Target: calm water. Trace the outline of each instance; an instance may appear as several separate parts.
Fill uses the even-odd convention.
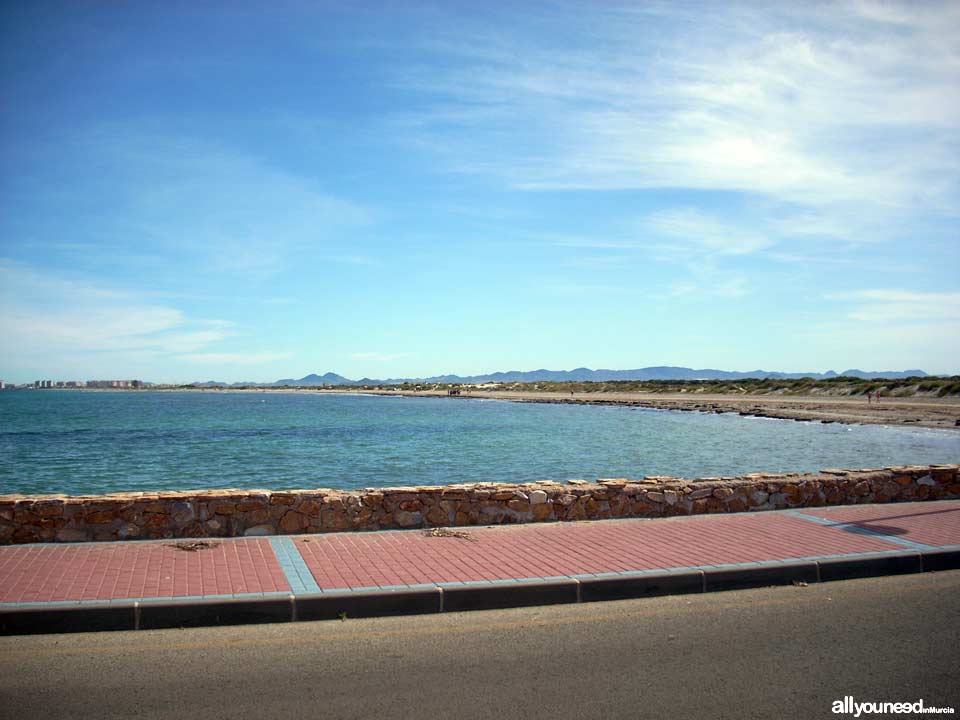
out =
[[[872,467],[894,464],[960,461],[960,433],[936,430],[834,425],[617,407],[529,404],[478,400],[260,393],[18,391],[0,393],[0,493],[100,493],[109,491],[231,487],[252,488],[354,488],[397,485],[640,476],[658,474],[692,477],[767,471],[807,471],[830,467]]]

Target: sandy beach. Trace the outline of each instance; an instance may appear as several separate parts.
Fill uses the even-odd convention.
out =
[[[461,395],[451,397],[444,391],[409,392],[349,389],[345,390],[324,390],[319,392],[444,397],[452,399],[483,398],[523,402],[614,405],[623,405],[672,410],[738,414],[804,421],[916,426],[922,427],[960,430],[960,398],[885,398],[869,402],[862,397],[829,396],[731,395],[727,394],[589,393],[524,392],[463,390]]]

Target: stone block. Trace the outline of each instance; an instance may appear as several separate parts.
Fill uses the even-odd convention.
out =
[[[84,519],[89,524],[107,524],[112,522],[117,519],[117,515],[115,512],[106,510],[101,510],[99,511],[95,511],[87,514]]]
[[[553,506],[549,503],[539,503],[532,506],[531,510],[533,519],[537,521],[545,521],[551,518],[553,514]]]
[[[727,502],[727,507],[730,512],[743,512],[747,510],[747,503],[740,497],[733,496],[729,498]]]
[[[14,512],[13,518],[13,522],[18,525],[30,525],[39,522],[40,518],[39,514],[27,509],[18,507]]]
[[[306,516],[294,510],[289,510],[280,520],[280,529],[286,533],[297,533],[306,528],[310,523]]]
[[[416,527],[422,524],[423,518],[420,512],[412,511],[406,511],[398,508],[393,514],[394,516],[394,521],[399,526],[405,528]]]
[[[450,523],[448,511],[440,506],[433,506],[426,514],[426,519],[428,523],[439,526],[442,525],[449,525]]]
[[[256,510],[261,510],[267,507],[269,503],[268,499],[265,495],[264,497],[248,497],[243,499],[237,503],[237,509],[241,512],[250,512]]]
[[[75,528],[61,528],[56,534],[56,540],[60,542],[82,542],[90,540],[90,535],[88,531]]]
[[[269,536],[276,534],[276,530],[272,525],[264,524],[257,525],[247,528],[243,533],[243,535],[248,537]]]
[[[43,502],[38,502],[34,507],[34,512],[42,518],[62,517],[64,513],[64,505],[62,501],[45,501]]]
[[[321,513],[321,503],[314,499],[308,499],[301,502],[297,508],[300,513],[309,517],[319,517]]]

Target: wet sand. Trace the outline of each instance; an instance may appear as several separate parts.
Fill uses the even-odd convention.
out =
[[[323,391],[328,392],[441,397],[448,397],[452,400],[467,398],[483,398],[525,402],[570,404],[623,405],[662,409],[719,413],[729,412],[753,416],[809,421],[912,426],[960,430],[960,398],[885,398],[868,402],[864,397],[818,396],[743,395],[685,393],[666,394],[654,393],[586,393],[566,394],[554,392],[464,391],[460,396],[448,396],[445,391],[404,392],[350,389]]]

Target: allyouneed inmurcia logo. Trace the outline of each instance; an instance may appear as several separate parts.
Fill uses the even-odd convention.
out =
[[[922,699],[912,702],[856,702],[852,696],[846,696],[841,700],[835,700],[832,704],[832,713],[837,714],[850,714],[857,718],[864,714],[954,714],[954,707],[926,707]]]

